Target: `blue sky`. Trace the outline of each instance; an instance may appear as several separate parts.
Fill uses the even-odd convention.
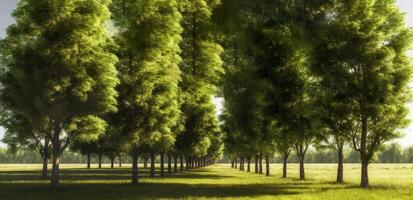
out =
[[[0,38],[4,37],[6,29],[13,22],[13,18],[10,16],[13,9],[15,8],[17,0],[0,0]],[[409,103],[411,112],[409,117],[412,121],[412,124],[407,128],[402,131],[406,135],[398,141],[404,146],[413,145],[413,107],[413,103]],[[411,26],[413,26],[413,0],[397,0],[397,3],[401,10],[406,13],[407,23]],[[218,109],[222,109],[222,100],[218,99],[214,99]],[[0,127],[0,139],[4,133],[4,129]],[[413,50],[409,53],[413,58]],[[1,144],[0,142],[0,146],[4,146]],[[412,85],[413,88],[413,82]]]

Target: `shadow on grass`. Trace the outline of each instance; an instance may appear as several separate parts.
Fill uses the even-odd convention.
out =
[[[0,184],[0,191],[2,198],[10,200],[18,199],[21,200],[27,199],[36,200],[57,199],[62,200],[71,199],[82,200],[99,199],[106,200],[104,199],[118,200],[147,199],[174,198],[175,199],[205,197],[219,198],[228,197],[234,198],[241,197],[254,197],[264,195],[269,195],[274,196],[299,194],[298,191],[289,190],[291,186],[267,184],[251,185],[239,185],[235,184],[231,185],[197,184],[165,183],[142,183],[138,185],[124,184],[64,184],[58,191],[50,190],[48,184],[29,184],[23,183],[21,184]]]
[[[62,185],[60,190],[50,190],[49,185],[49,181],[39,178],[39,171],[16,171],[0,172],[0,199],[15,200],[45,200],[49,199],[68,200],[72,199],[79,200],[89,200],[93,199],[108,200],[161,199],[159,198],[181,199],[186,198],[195,199],[200,197],[215,198],[233,198],[246,197],[253,198],[267,195],[272,196],[284,196],[308,193],[315,193],[330,190],[353,188],[352,184],[339,187],[331,184],[321,188],[314,188],[315,183],[310,181],[295,182],[252,184],[238,184],[233,180],[234,184],[224,183],[218,185],[201,181],[205,179],[213,180],[231,178],[236,176],[221,175],[209,169],[198,169],[171,175],[166,177],[167,179],[181,181],[181,183],[161,182],[154,182],[147,178],[149,174],[148,169],[141,169],[140,174],[142,183],[135,185],[129,184],[130,176],[130,170],[126,169],[62,169],[61,174]],[[188,179],[188,183],[182,183],[182,179]],[[119,180],[126,183],[121,183],[109,180]],[[79,181],[88,180],[91,182],[76,182]],[[189,181],[195,179],[200,179],[200,181]]]
[[[131,170],[125,169],[62,169],[60,172],[60,179],[63,180],[99,180],[103,181],[108,180],[130,180],[131,174]],[[232,176],[205,174],[199,172],[207,172],[204,170],[198,170],[184,171],[177,173],[173,173],[169,174],[165,171],[165,177],[159,177],[160,171],[156,169],[155,174],[157,175],[153,178],[162,178],[185,179],[213,179],[215,180],[220,179],[231,178],[235,176]],[[0,182],[9,181],[35,181],[42,180],[40,171],[5,171],[0,173]],[[150,173],[148,169],[139,169],[139,176],[143,178],[148,178]]]

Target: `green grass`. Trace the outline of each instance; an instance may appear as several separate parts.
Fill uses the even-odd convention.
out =
[[[371,165],[370,172],[371,189],[366,190],[358,188],[360,165],[345,165],[345,184],[334,184],[336,165],[312,164],[306,165],[307,181],[298,181],[298,166],[294,164],[289,165],[289,178],[285,180],[281,178],[281,165],[271,165],[272,177],[267,177],[232,169],[227,165],[216,165],[205,168],[192,170],[188,172],[183,172],[163,178],[148,178],[148,171],[141,171],[142,179],[139,185],[129,185],[129,166],[119,169],[104,169],[83,169],[84,165],[61,165],[61,189],[54,191],[49,189],[48,180],[39,179],[41,165],[31,165],[16,164],[12,165],[0,165],[0,200],[23,200],[27,199],[34,200],[46,200],[50,199],[63,200],[71,199],[76,200],[91,200],[95,199],[104,200],[161,199],[201,199],[205,198],[220,199],[270,199],[335,200],[345,199],[350,200],[402,199],[413,200],[413,165],[385,165],[379,164]]]

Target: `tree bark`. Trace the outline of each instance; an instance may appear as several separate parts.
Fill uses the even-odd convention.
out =
[[[340,148],[338,150],[338,160],[337,177],[337,183],[342,183],[344,181],[343,178],[343,150],[344,149]]]
[[[266,167],[266,176],[270,176],[270,163],[268,154],[265,155]]]
[[[304,155],[300,155],[299,159],[300,161],[300,167],[299,165],[300,169],[299,173],[300,177],[300,180],[304,180],[305,179],[305,175],[304,160]]]
[[[122,158],[119,154],[119,167],[122,167]]]
[[[231,168],[234,168],[234,162],[235,161],[231,160]]]
[[[283,178],[287,178],[287,166],[288,156],[286,153],[283,157]]]
[[[262,174],[263,173],[262,164],[262,155],[260,155],[259,160],[259,174]]]
[[[48,158],[47,156],[43,158],[43,165],[42,174],[42,178],[47,178],[48,174]]]
[[[133,153],[132,158],[132,184],[138,184],[138,157],[137,153]]]
[[[102,155],[99,151],[98,160],[98,168],[101,169],[102,167]]]
[[[52,171],[51,182],[51,186],[53,189],[57,189],[59,186],[59,158],[57,154],[57,156],[53,155]]]
[[[59,187],[59,169],[60,159],[59,161],[61,151],[60,132],[60,128],[56,126],[54,129],[54,131],[52,141],[52,165],[51,184],[51,188],[54,189],[58,189]]]
[[[238,166],[238,159],[235,159],[235,169],[239,168],[238,167],[237,164]]]
[[[155,157],[153,153],[151,153],[150,158],[150,163],[151,161],[150,166],[150,177],[155,177]]]
[[[364,116],[362,116],[362,131],[360,147],[360,155],[362,167],[361,168],[361,181],[360,186],[363,188],[367,188],[369,187],[368,170],[368,164],[366,148],[367,138],[367,118]]]
[[[164,160],[165,154],[163,153],[161,153],[160,158],[160,175],[161,177],[165,176],[164,167]]]
[[[91,154],[89,151],[87,154],[87,169],[90,169],[91,167]]]

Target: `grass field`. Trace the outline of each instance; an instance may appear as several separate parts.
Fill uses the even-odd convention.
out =
[[[192,170],[188,172],[183,172],[163,178],[148,178],[148,171],[141,170],[141,185],[133,185],[129,184],[130,175],[128,165],[120,169],[83,169],[85,165],[77,165],[65,164],[61,165],[61,189],[54,191],[49,189],[48,180],[39,179],[41,165],[30,165],[18,164],[10,165],[2,164],[0,168],[0,200],[46,200],[50,199],[61,200],[92,200],[96,199],[103,200],[161,199],[253,199],[283,199],[288,200],[292,199],[311,200],[321,199],[326,200],[361,200],[392,199],[413,200],[413,165],[385,165],[379,164],[371,165],[370,172],[371,189],[365,190],[358,188],[359,174],[359,165],[345,165],[345,184],[334,184],[336,165],[310,164],[306,166],[307,180],[303,181],[298,180],[298,166],[291,164],[288,169],[290,178],[286,180],[281,179],[281,165],[271,165],[272,177],[267,177],[231,169],[229,165],[216,165],[205,168]]]

